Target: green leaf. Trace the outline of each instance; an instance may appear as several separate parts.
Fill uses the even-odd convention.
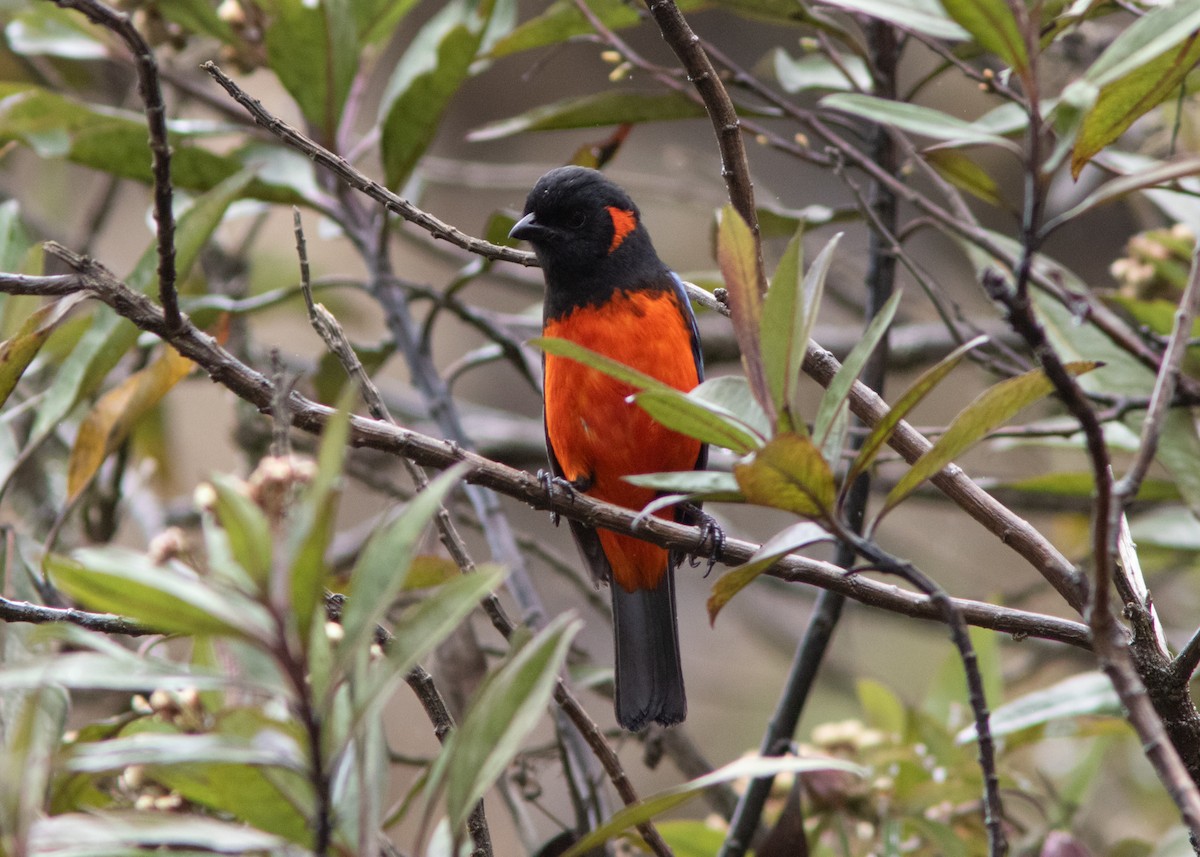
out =
[[[1100,206],[1114,201],[1134,192],[1147,189],[1173,181],[1200,173],[1200,157],[1191,157],[1179,161],[1163,164],[1155,168],[1120,177],[1107,181],[1069,210],[1053,218],[1044,225],[1042,232],[1048,234],[1060,225]],[[1196,60],[1200,60],[1199,52]]]
[[[256,853],[286,853],[288,844],[278,837],[249,828],[239,823],[230,823],[197,815],[126,810],[97,813],[68,813],[41,819],[30,845],[34,852],[44,854],[78,851],[81,843],[87,843],[88,853],[107,856],[144,854],[148,851],[164,850],[186,854],[189,850],[233,854]]]
[[[258,593],[266,595],[274,550],[270,525],[263,511],[246,493],[245,482],[219,474],[213,477],[212,484],[217,496],[215,512],[224,532],[231,557],[256,585]]]
[[[0,142],[15,141],[30,148],[43,158],[65,158],[74,163],[116,176],[150,184],[153,179],[145,118],[135,113],[108,108],[101,110],[34,86],[0,82]],[[227,125],[189,120],[176,120],[169,123],[169,138],[172,148],[172,180],[175,187],[198,191],[207,191],[246,168],[241,158],[216,154],[198,144],[199,138],[228,131]],[[256,181],[246,187],[246,194],[269,201],[303,203],[305,199],[293,192],[287,182],[279,187]]]
[[[790,94],[812,90],[829,90],[838,91],[867,90],[871,88],[871,77],[865,61],[861,57],[850,55],[842,57],[842,62],[835,64],[822,53],[812,53],[793,58],[780,48],[776,48],[772,53],[773,70],[779,85]]]
[[[687,495],[708,500],[724,500],[735,501],[743,497],[732,474],[720,471],[683,471],[629,476],[623,478],[632,484],[661,491]]]
[[[1157,547],[1181,551],[1200,551],[1200,523],[1193,512],[1184,507],[1176,506],[1156,510],[1138,515],[1130,523],[1131,536],[1138,545]]]
[[[1090,498],[1095,494],[1094,474],[1090,471],[1082,472],[1059,472],[997,483],[995,487],[1021,492],[1055,497]],[[1159,479],[1147,479],[1142,482],[1136,499],[1145,502],[1159,502],[1180,500],[1181,494],[1173,482]]]
[[[771,435],[771,428],[768,418],[755,398],[747,380],[744,375],[723,375],[705,380],[688,394],[689,398],[707,404],[711,404],[732,414],[743,424],[764,439]]]
[[[755,436],[743,422],[731,412],[712,404],[697,402],[689,395],[674,391],[653,390],[640,392],[634,396],[634,401],[654,419],[669,429],[704,442],[729,449],[741,456],[762,446],[762,439]]]
[[[155,767],[149,772],[153,780],[188,801],[220,814],[225,814],[266,833],[278,835],[305,848],[311,848],[313,836],[310,824],[312,797],[304,792],[312,790],[306,777],[278,768],[266,770],[247,764],[206,763]]]
[[[852,485],[861,473],[866,471],[898,425],[962,360],[971,350],[986,341],[986,337],[980,336],[962,345],[925,372],[910,386],[866,437],[843,482],[845,486]]]
[[[488,123],[468,133],[467,140],[476,142],[500,139],[525,132],[584,128],[593,129],[598,126],[702,118],[707,115],[704,108],[679,92],[653,93],[614,90],[591,95],[566,98],[556,102],[531,109],[515,116]]]
[[[185,669],[176,664],[136,655],[131,652],[121,656],[91,652],[73,652],[42,659],[31,659],[8,665],[0,673],[0,689],[7,691],[55,685],[73,689],[142,692],[148,687],[176,690],[224,687],[234,683],[226,676]]]
[[[994,736],[1008,735],[1036,726],[1059,720],[1096,715],[1117,717],[1121,715],[1121,703],[1108,678],[1102,672],[1088,672],[1071,676],[1050,686],[1027,694],[1011,702],[993,709],[990,719],[990,727]],[[975,728],[972,724],[960,732],[955,739],[961,743],[977,740]]]
[[[921,707],[941,724],[953,722],[957,712],[964,709],[968,703],[969,697],[965,672],[960,654],[956,651],[945,658],[940,668],[935,672]],[[999,637],[994,631],[971,626],[968,630],[978,669],[983,685],[985,699],[989,705],[996,705],[1003,697],[1003,680],[1001,675]]]
[[[902,736],[905,732],[908,717],[904,704],[894,692],[882,683],[871,679],[861,679],[856,684],[856,691],[859,703],[864,713],[867,723],[874,728],[894,736]]]
[[[393,521],[375,530],[360,555],[351,576],[351,587],[342,619],[345,635],[342,642],[343,651],[351,653],[372,637],[376,625],[390,608],[396,597],[405,587],[417,544],[447,494],[462,478],[466,466],[459,465],[441,474],[410,500],[402,513]]]
[[[751,462],[736,464],[733,469],[734,475],[748,502],[785,510],[809,518],[824,518],[828,515],[833,503],[835,491],[833,476],[828,464],[810,438],[794,433],[783,433],[774,438],[756,454]]]
[[[936,149],[924,152],[923,157],[938,173],[955,186],[990,204],[1001,207],[1006,205],[999,186],[984,169],[962,152],[951,149]]]
[[[82,15],[52,6],[38,4],[21,10],[12,19],[5,28],[5,35],[12,51],[23,56],[53,56],[73,60],[102,60],[109,58],[109,51],[106,45],[96,38],[96,30],[88,25]]]
[[[856,93],[837,93],[823,97],[820,102],[823,108],[839,111],[940,141],[948,145],[993,145],[1019,155],[1021,148],[1011,140],[933,108]]]
[[[1022,73],[1028,68],[1028,56],[1024,40],[1012,11],[1005,0],[941,0],[942,5],[950,16],[970,33],[981,47],[999,57],[1018,74]]]
[[[661,821],[654,825],[676,857],[710,857],[719,853],[726,837],[724,832],[704,821],[696,820],[679,820],[675,821]]]
[[[500,585],[507,573],[497,566],[480,566],[475,573],[461,575],[438,587],[432,594],[401,614],[394,630],[394,637],[388,649],[389,668],[394,675],[401,676],[438,645],[479,605],[480,601]]]
[[[1116,139],[1137,119],[1177,91],[1184,79],[1200,59],[1200,9],[1191,3],[1177,2],[1153,10],[1139,18],[1120,34],[1087,70],[1082,82],[1100,91],[1085,117],[1072,153],[1071,164],[1072,174],[1077,177],[1086,163],[1107,145]]]
[[[823,291],[824,273],[828,268],[828,244],[812,268],[822,275],[812,278],[803,276],[803,225],[786,246],[763,303],[760,333],[763,365],[768,389],[778,417],[777,430],[806,433],[805,423],[798,409],[797,394],[801,376],[801,368]],[[840,232],[829,244],[835,244],[840,237]]]
[[[135,345],[139,332],[133,325],[105,306],[94,313],[91,327],[61,366],[45,395],[30,433],[31,443],[38,443],[65,418],[81,399],[95,391],[128,350]],[[220,223],[229,205],[239,196],[249,180],[249,174],[241,174],[226,181],[195,201],[191,207],[178,218],[176,234],[176,265],[179,281],[186,279],[202,248]],[[157,252],[152,244],[126,280],[126,284],[137,291],[146,292],[156,285]]]
[[[814,424],[813,437],[818,446],[824,447],[839,415],[844,410],[854,383],[891,324],[902,294],[897,290],[874,317],[835,375],[822,397]]]
[[[714,583],[707,601],[707,608],[710,625],[714,624],[721,609],[739,592],[781,559],[793,551],[817,542],[833,540],[831,536],[820,526],[811,522],[800,522],[784,529],[770,538],[742,565],[724,574]]]
[[[1053,392],[1054,387],[1042,370],[1037,369],[999,383],[986,390],[959,413],[933,447],[918,459],[888,494],[880,518],[927,479],[940,471],[955,458],[1025,408]],[[1099,363],[1087,361],[1067,363],[1065,368],[1072,375],[1081,375],[1098,367]]]
[[[57,555],[49,555],[45,561],[47,571],[57,585],[73,599],[94,610],[115,613],[166,633],[231,635],[261,641],[271,639],[273,624],[263,607],[231,591],[218,591],[175,563],[155,565],[145,555],[122,548],[80,549],[70,559]]]
[[[824,4],[854,12],[906,27],[936,38],[964,41],[970,38],[970,34],[951,19],[937,0],[824,0]]]
[[[374,44],[394,34],[399,24],[417,4],[417,0],[351,0],[351,7],[357,26],[359,41],[365,44]]]
[[[1161,5],[1136,20],[1119,34],[1085,73],[1085,79],[1095,86],[1103,87],[1130,74],[1181,43],[1190,40],[1200,28],[1200,7],[1188,2],[1176,2]]]
[[[555,337],[536,337],[527,341],[548,354],[569,358],[627,384],[638,390],[652,390],[662,392],[679,392],[662,381],[593,351],[572,341]]]
[[[760,291],[761,276],[753,235],[745,221],[729,203],[721,209],[717,233],[717,259],[728,294],[733,327],[741,353],[742,364],[753,391],[764,411],[773,417],[774,406],[766,378],[759,337],[762,325],[763,309],[763,297]]]
[[[521,24],[491,46],[490,56],[496,58],[531,49],[564,43],[572,37],[593,34],[595,30],[589,20],[571,0],[557,0],[547,6],[540,14]],[[619,30],[640,24],[643,20],[637,9],[620,0],[588,0],[589,11],[606,27],[612,30]],[[682,0],[676,5],[684,12],[711,4],[697,0]]]
[[[87,297],[82,294],[77,294],[54,301],[40,308],[26,318],[20,329],[9,339],[0,344],[0,408],[5,403],[26,369],[49,337],[71,310]]]
[[[767,757],[751,756],[736,760],[706,775],[660,792],[622,809],[606,822],[575,844],[563,857],[582,857],[615,836],[690,800],[708,788],[735,780],[767,777],[785,773],[803,773],[829,770],[846,772],[861,777],[867,775],[863,768],[840,760],[790,757]]]
[[[264,7],[269,20],[264,34],[268,63],[308,121],[319,130],[321,142],[329,143],[333,140],[352,84],[359,67],[359,53],[355,23],[348,0],[321,0],[315,3],[304,0],[267,0]]]
[[[573,638],[583,623],[569,613],[559,616],[534,637],[512,652],[504,665],[489,677],[477,694],[460,728],[451,734],[431,773],[428,790],[431,795],[445,788],[448,815],[452,831],[460,831],[474,806],[501,775],[520,749],[521,743],[543,716]]]
[[[223,763],[231,765],[272,766],[302,772],[308,770],[304,754],[296,743],[271,730],[264,730],[264,735],[249,740],[213,734],[142,733],[120,738],[76,745],[66,759],[66,767],[72,771],[96,773],[123,769],[131,765],[177,766],[207,763]]]
[[[438,130],[443,112],[466,78],[478,51],[494,4],[491,0],[450,0],[418,33],[395,68],[385,90],[379,113],[382,131],[381,148],[387,186],[395,188],[404,183]]]
[[[167,20],[172,21],[192,32],[208,35],[226,44],[232,43],[235,37],[229,25],[217,13],[217,5],[205,0],[157,0],[156,8]]]

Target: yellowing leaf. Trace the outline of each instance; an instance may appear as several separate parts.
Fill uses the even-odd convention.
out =
[[[713,586],[706,604],[710,624],[714,624],[720,610],[740,591],[791,551],[819,541],[833,540],[831,536],[818,524],[806,521],[790,526],[773,536],[758,549],[746,563],[721,576]]]
[[[734,475],[748,502],[781,509],[809,518],[824,518],[833,504],[835,489],[832,472],[820,451],[808,437],[793,433],[784,433],[773,439],[757,453],[750,463],[734,465]]]
[[[108,454],[122,442],[138,419],[156,405],[169,390],[190,372],[194,363],[168,347],[153,363],[131,376],[99,399],[80,427],[68,464],[68,500],[74,501],[91,480]]]
[[[932,448],[919,458],[889,493],[880,517],[906,497],[924,481],[937,473],[959,455],[1028,406],[1050,394],[1055,387],[1041,369],[1036,369],[992,386],[964,408],[954,419],[947,430]],[[1065,368],[1074,376],[1093,370],[1101,364],[1091,361],[1068,363]]]
[[[1134,67],[1126,74],[1103,86],[1095,103],[1085,116],[1072,152],[1071,161],[1072,175],[1077,178],[1085,165],[1106,146],[1115,140],[1135,121],[1176,92],[1184,79],[1200,60],[1200,31],[1194,31],[1148,62]],[[1195,12],[1186,12],[1187,3],[1181,3],[1144,17],[1139,24],[1153,17],[1163,18],[1166,25],[1182,15],[1184,27],[1198,19]],[[1163,35],[1169,42],[1171,29],[1167,28]],[[1177,33],[1187,33],[1186,29],[1180,28]],[[1095,65],[1101,66],[1105,55]]]
[[[12,337],[0,344],[0,407],[4,404],[25,370],[53,331],[71,309],[87,297],[81,293],[62,299],[39,309],[30,315]]]
[[[923,157],[937,172],[954,185],[984,201],[999,206],[1005,204],[998,185],[984,169],[962,152],[951,149],[934,149],[924,153]]]

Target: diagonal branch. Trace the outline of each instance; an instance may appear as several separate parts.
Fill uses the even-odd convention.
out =
[[[568,517],[690,553],[711,553],[711,540],[695,528],[640,514],[553,486],[549,492],[536,475],[499,464],[454,444],[380,421],[357,416],[351,418],[351,443],[406,457],[420,465],[444,469],[463,461],[469,464],[466,480],[515,498],[539,510],[555,510]],[[265,413],[271,409],[274,387],[267,377],[238,360],[207,334],[197,328],[185,317],[179,330],[169,330],[160,308],[142,294],[129,288],[102,265],[50,242],[45,249],[79,272],[74,278],[0,275],[0,292],[49,296],[84,292],[105,303],[140,329],[155,334],[202,367],[212,379]],[[841,592],[853,600],[899,614],[936,621],[940,618],[937,608],[921,595],[892,586],[847,576],[835,565],[792,555],[775,565],[775,577]],[[972,601],[955,600],[968,623],[1021,637],[1037,637],[1089,649],[1087,628],[1078,622]],[[293,392],[288,399],[295,427],[319,434],[335,411]],[[721,554],[726,563],[744,563],[760,546],[729,538]]]

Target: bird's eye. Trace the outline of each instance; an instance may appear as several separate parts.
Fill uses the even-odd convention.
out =
[[[578,210],[570,213],[566,219],[566,226],[572,230],[581,230],[586,224],[587,220],[587,216],[586,212],[582,210]]]

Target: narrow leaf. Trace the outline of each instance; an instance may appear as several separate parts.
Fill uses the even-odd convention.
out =
[[[733,415],[715,406],[698,403],[686,395],[673,390],[669,392],[657,390],[640,392],[634,396],[634,401],[660,424],[674,431],[710,444],[729,449],[740,455],[750,452],[762,445],[762,440],[758,438]]]
[[[654,818],[692,799],[708,788],[736,780],[773,776],[784,773],[803,773],[829,770],[842,771],[861,777],[866,773],[861,767],[839,760],[827,758],[765,757],[752,756],[736,760],[706,775],[648,797],[617,812],[609,821],[592,831],[565,853],[562,857],[583,857],[592,850],[625,831]]]
[[[932,448],[919,458],[889,493],[880,517],[901,501],[927,479],[937,473],[954,459],[1025,408],[1053,392],[1053,385],[1042,370],[1038,369],[1001,382],[985,391],[958,414]],[[1094,362],[1073,362],[1065,367],[1070,374],[1077,375],[1091,371],[1101,364]]]
[[[813,437],[818,446],[824,447],[839,415],[845,408],[851,390],[871,355],[875,350],[892,322],[902,294],[897,290],[872,319],[861,338],[849,353],[822,396],[814,426]]]
[[[544,714],[571,642],[583,623],[568,613],[558,617],[536,636],[513,652],[505,664],[488,679],[477,695],[460,728],[452,734],[431,773],[429,788],[431,793],[445,788],[451,830],[461,830],[472,808],[501,775],[519,750],[522,742]]]
[[[925,372],[911,385],[867,436],[844,481],[843,485],[852,485],[859,475],[866,471],[898,425],[962,360],[970,351],[987,340],[983,335],[962,345]]]
[[[951,17],[971,34],[981,47],[999,57],[1016,72],[1021,73],[1028,67],[1028,56],[1025,43],[1015,18],[1006,0],[940,0],[943,6]]]
[[[466,78],[478,51],[494,4],[488,0],[454,0],[446,4],[422,27],[397,64],[385,89],[379,112],[382,132],[381,149],[387,184],[395,189],[406,180],[438,130],[442,114]]]
[[[1059,226],[1085,213],[1105,204],[1115,201],[1131,193],[1151,188],[1200,173],[1200,157],[1190,157],[1179,161],[1161,164],[1157,167],[1107,181],[1070,209],[1047,222],[1043,228],[1043,234],[1048,234]],[[1196,57],[1200,61],[1200,52]]]
[[[274,766],[300,771],[308,769],[303,753],[295,741],[275,731],[263,730],[261,734],[249,740],[216,734],[139,733],[126,737],[76,745],[65,761],[69,770],[93,773],[120,770],[131,765],[152,765],[173,766],[203,763],[220,763],[257,766]]]
[[[952,184],[982,200],[998,207],[1004,207],[1006,203],[999,186],[986,171],[968,156],[959,151],[951,149],[935,149],[924,153],[924,158],[935,170]]]
[[[766,380],[764,362],[759,340],[763,311],[763,298],[760,292],[761,279],[753,236],[747,224],[731,205],[727,204],[722,208],[717,231],[717,260],[728,292],[735,335],[741,351],[742,363],[756,398],[769,415],[774,415],[774,406]]]
[[[752,462],[734,465],[734,475],[748,502],[781,509],[809,518],[826,518],[833,502],[835,489],[832,471],[818,449],[808,437],[792,433],[785,433],[777,436],[756,453]]]
[[[994,736],[1001,736],[1011,734],[1031,727],[1069,718],[1101,715],[1119,717],[1121,712],[1121,703],[1108,678],[1101,672],[1088,672],[1069,677],[1050,686],[1029,693],[992,711],[989,723]],[[976,740],[977,734],[973,725],[962,730],[955,739],[960,743]]]
[[[918,31],[936,38],[964,41],[970,38],[970,34],[950,18],[937,0],[823,0],[824,4],[862,14]]]
[[[716,499],[723,496],[732,499],[742,496],[732,473],[717,471],[683,471],[640,475],[623,477],[630,483],[659,491],[693,495],[707,499]]]
[[[24,372],[51,334],[73,308],[87,297],[83,294],[76,294],[56,301],[40,308],[26,318],[20,328],[12,337],[0,344],[0,408],[4,404]]]
[[[265,595],[272,564],[273,542],[269,523],[263,511],[246,493],[245,483],[223,475],[215,475],[211,481],[217,496],[215,511],[223,531],[231,558],[257,585],[258,592]]]
[[[953,145],[992,145],[1019,154],[1020,148],[1014,142],[971,123],[959,119],[933,108],[856,93],[837,93],[821,98],[821,107],[839,111]]]
[[[77,550],[72,559],[54,555],[45,558],[46,569],[56,584],[75,600],[94,610],[115,613],[166,633],[231,635],[254,640],[270,640],[273,624],[263,608],[231,591],[219,591],[175,564],[155,565],[143,554],[119,548]]]
[[[68,503],[72,503],[87,486],[107,456],[124,442],[137,422],[156,406],[167,393],[193,369],[194,363],[170,347],[165,347],[161,355],[147,367],[135,373],[100,398],[81,424],[69,458],[67,483]]]
[[[767,541],[742,565],[724,574],[714,583],[707,601],[707,608],[710,625],[714,624],[720,611],[734,596],[782,558],[795,550],[817,542],[833,540],[831,536],[820,526],[812,522],[801,522],[792,525],[777,533]]]
[[[779,420],[779,430],[804,433],[806,429],[801,415],[792,413],[793,390],[799,381],[799,370],[807,344],[807,331],[811,326],[805,316],[806,304],[802,294],[803,270],[803,242],[804,226],[801,225],[790,240],[780,260],[763,303],[759,334],[766,383]]]
[[[526,111],[516,116],[489,123],[470,132],[467,136],[468,141],[476,142],[500,139],[525,132],[582,128],[592,129],[597,126],[701,118],[706,115],[704,108],[680,93],[646,93],[615,90],[581,97],[571,97]]]
[[[345,635],[343,642],[344,650],[350,654],[373,634],[375,626],[382,618],[405,585],[416,546],[446,495],[461,480],[465,467],[458,466],[441,474],[410,500],[401,515],[388,524],[375,530],[359,557],[351,577],[352,586],[342,618]]]
[[[306,0],[267,0],[266,6],[269,22],[264,35],[268,62],[307,120],[319,130],[323,142],[332,141],[355,75],[359,69],[357,36],[354,18],[346,0],[323,0],[319,3],[311,3]]]

